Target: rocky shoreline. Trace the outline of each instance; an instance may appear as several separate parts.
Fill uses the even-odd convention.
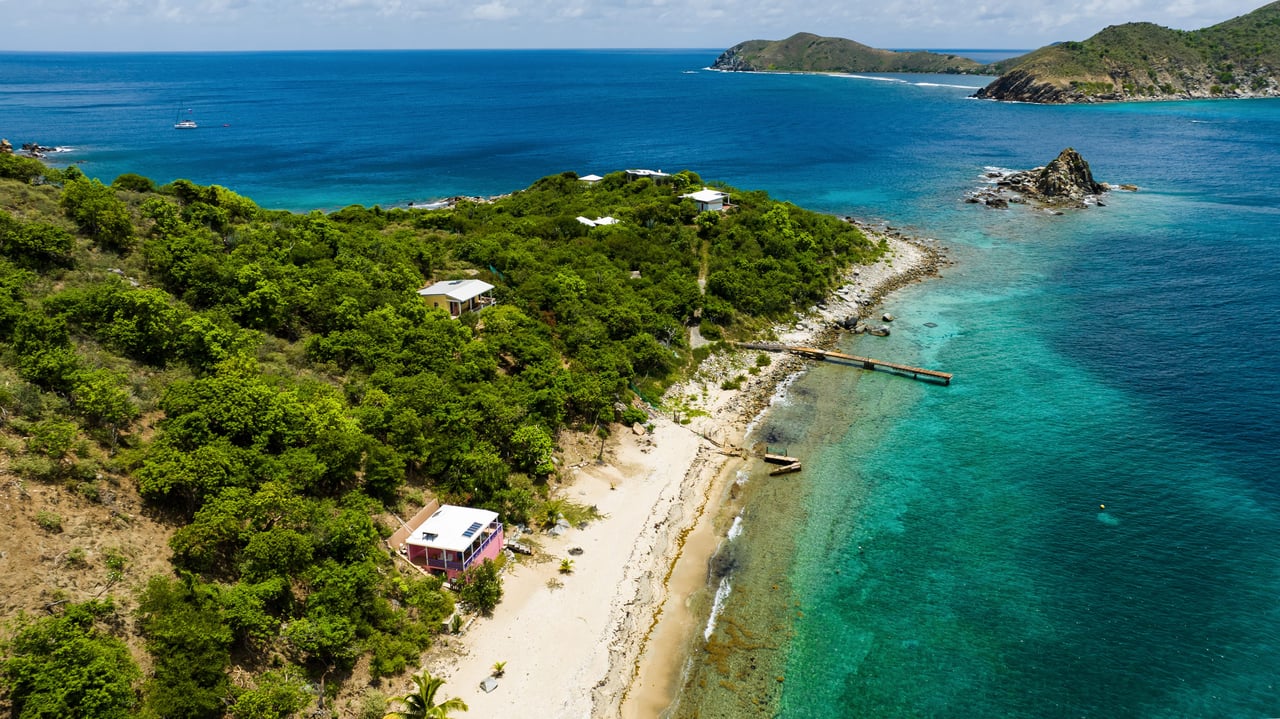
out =
[[[1110,88],[1104,92],[1087,93],[1078,88],[1080,81],[1068,82],[1045,79],[1025,70],[1012,70],[975,93],[970,97],[995,101],[1061,105],[1072,104],[1105,104],[1125,102],[1163,102],[1197,100],[1274,98],[1280,96],[1280,86],[1274,84],[1271,73],[1262,72],[1242,77],[1242,83],[1223,88],[1217,75],[1206,68],[1199,69],[1196,78],[1170,75],[1161,79],[1162,83],[1143,86],[1143,92],[1134,91],[1135,84],[1129,79],[1146,74],[1133,68],[1117,70],[1116,75],[1101,82]],[[1179,84],[1177,90],[1165,91],[1161,87],[1171,88],[1175,79]],[[1259,82],[1258,88],[1254,90],[1254,82]]]
[[[693,377],[670,388],[664,398],[664,407],[685,407],[684,428],[703,441],[703,451],[680,480],[680,497],[671,510],[679,513],[681,521],[664,523],[666,544],[648,553],[652,564],[642,573],[647,579],[625,594],[609,644],[609,671],[593,688],[592,717],[650,717],[669,705],[676,691],[671,667],[672,657],[686,650],[689,629],[706,618],[693,618],[683,600],[705,582],[705,568],[720,540],[712,526],[734,469],[741,466],[740,447],[756,422],[792,380],[807,368],[809,361],[784,353],[773,353],[767,366],[756,365],[757,350],[721,351],[706,359]],[[849,268],[845,283],[826,299],[789,321],[773,326],[764,338],[792,345],[827,348],[835,344],[849,319],[868,319],[888,294],[907,285],[936,275],[949,262],[937,241],[914,237],[884,225],[871,225],[846,218],[875,241],[885,241],[889,250],[874,264]],[[669,415],[658,424],[659,430],[672,421]]]
[[[815,305],[789,323],[774,326],[768,338],[785,344],[827,349],[833,348],[843,333],[850,332],[856,324],[874,318],[876,309],[887,295],[908,285],[939,276],[942,268],[953,263],[945,255],[946,248],[936,241],[911,235],[887,225],[874,225],[845,217],[873,240],[886,242],[890,248],[885,257],[871,266],[855,266],[848,271],[845,282],[825,301]],[[722,409],[726,414],[735,415],[731,424],[744,429],[771,405],[778,389],[807,366],[810,361],[788,354],[774,354],[768,368],[757,375],[744,374],[756,352],[745,351],[713,356],[705,361],[692,382],[716,386],[740,376],[748,377],[741,389],[726,400]]]
[[[45,146],[32,142],[23,143],[19,152],[14,150],[11,142],[7,139],[0,139],[0,154],[12,155],[16,154],[27,157],[42,159],[48,155],[69,152],[71,149],[59,146]]]

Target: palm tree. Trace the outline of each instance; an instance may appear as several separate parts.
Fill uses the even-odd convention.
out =
[[[459,698],[455,697],[436,704],[436,694],[444,683],[443,679],[433,676],[424,670],[412,676],[416,689],[397,700],[404,705],[404,709],[390,712],[384,719],[395,717],[399,719],[446,719],[457,712],[468,711],[468,706]]]

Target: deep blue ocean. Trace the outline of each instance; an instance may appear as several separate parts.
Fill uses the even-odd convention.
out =
[[[630,167],[688,170],[743,188],[758,188],[807,208],[885,222],[943,243],[953,261],[940,278],[894,293],[885,306],[897,316],[892,336],[845,341],[857,353],[953,372],[949,388],[838,366],[818,366],[796,381],[756,432],[805,456],[805,471],[788,479],[748,478],[732,589],[710,643],[696,638],[686,693],[671,715],[711,717],[1280,717],[1280,195],[1280,100],[1053,107],[968,100],[984,78],[953,76],[862,78],[705,72],[718,51],[376,52],[146,55],[0,55],[0,137],[75,148],[56,157],[108,182],[122,172],[224,185],[269,207],[303,210],[504,193],[561,170],[602,173]],[[997,211],[962,202],[987,167],[1028,168],[1044,164],[1068,145],[1082,152],[1099,180],[1138,185],[1137,193],[1110,193],[1104,206],[1054,216],[1022,206]],[[200,122],[195,132],[171,128],[180,115]]]

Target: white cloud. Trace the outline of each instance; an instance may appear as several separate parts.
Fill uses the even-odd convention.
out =
[[[238,49],[382,47],[724,47],[751,38],[777,39],[801,31],[846,37],[879,47],[980,47],[1033,48],[1053,41],[1085,39],[1108,25],[1144,20],[1181,29],[1204,27],[1253,10],[1264,0],[1057,0],[976,0],[959,12],[953,0],[882,0],[876,3],[841,0],[723,0],[717,3],[692,3],[663,0],[275,0],[0,0],[12,29],[59,27],[58,33],[10,32],[6,49]]]
[[[492,1],[476,7],[472,12],[472,16],[477,19],[483,20],[498,21],[506,20],[517,16],[521,14],[519,10],[508,5],[500,0],[492,0]]]

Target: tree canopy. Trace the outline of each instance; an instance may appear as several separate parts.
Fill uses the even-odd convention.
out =
[[[142,681],[120,643],[101,630],[91,607],[18,626],[4,669],[20,716],[53,716],[72,696],[97,696],[105,717],[137,709],[148,716],[285,716],[298,708],[300,677],[341,676],[367,655],[373,676],[395,675],[411,666],[454,610],[453,594],[394,559],[383,541],[392,528],[374,519],[387,511],[415,511],[425,495],[497,511],[506,523],[530,522],[546,499],[561,431],[609,426],[638,387],[658,392],[694,363],[687,330],[701,322],[740,336],[824,297],[851,263],[871,260],[881,251],[846,222],[722,185],[733,205],[727,213],[703,214],[685,195],[704,186],[697,174],[683,171],[661,184],[616,173],[590,185],[570,173],[547,177],[505,198],[435,210],[350,207],[329,214],[268,211],[226,188],[179,181],[160,186],[133,174],[107,185],[72,170],[62,172],[0,157],[0,405],[27,477],[56,481],[107,473],[135,484],[151,511],[173,523],[169,575],[152,577],[137,598],[136,629],[151,655],[149,679]],[[457,318],[426,306],[416,291],[435,280],[477,278],[494,285],[495,306]],[[462,603],[489,612],[501,598],[501,582],[490,565],[462,581]],[[228,681],[233,666],[255,675],[249,688]],[[32,647],[79,646],[75,659]],[[589,227],[576,218],[607,216],[619,224]],[[53,687],[52,672],[71,672],[78,680]],[[18,201],[39,186],[44,206]]]

